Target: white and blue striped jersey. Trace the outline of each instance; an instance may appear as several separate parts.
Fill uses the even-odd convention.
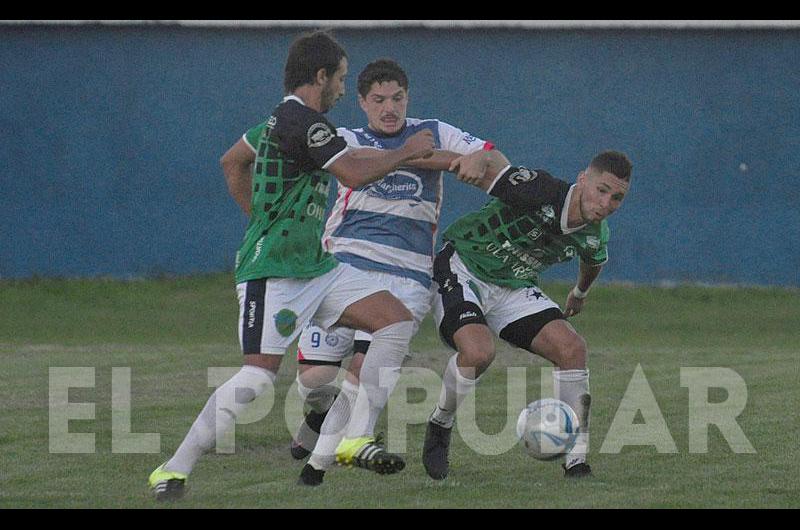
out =
[[[429,288],[431,284],[432,266],[443,192],[442,171],[428,170],[409,167],[401,167],[377,181],[360,188],[349,188],[339,185],[336,201],[330,213],[322,240],[325,250],[334,254],[338,261],[350,264],[359,269],[384,272],[412,279]],[[350,147],[372,147],[382,149],[395,149],[401,147],[408,137],[426,128],[432,131],[437,149],[466,154],[483,149],[486,142],[446,123],[433,119],[421,119],[407,118],[404,129],[395,136],[383,136],[367,128],[353,129],[339,128],[336,132],[345,139]]]

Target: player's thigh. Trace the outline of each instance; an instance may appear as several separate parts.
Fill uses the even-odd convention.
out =
[[[431,310],[431,287],[409,278],[387,273],[371,271],[367,273],[373,281],[385,286],[391,294],[401,302],[411,314],[414,324],[413,335],[417,332],[422,321]],[[369,334],[358,330],[355,335],[356,342],[371,339]]]
[[[433,298],[434,319],[441,339],[450,347],[461,352],[466,348],[486,345],[486,337],[493,344],[491,333],[484,312],[484,299],[481,290],[482,283],[472,276],[449,245],[438,253],[434,263],[434,282],[438,287]],[[477,338],[478,342],[471,341]]]
[[[362,330],[371,333],[394,323],[414,320],[408,309],[382,285],[372,282],[368,274],[347,264],[339,264],[340,274],[335,285],[326,294],[323,301],[314,317],[315,323],[326,329],[334,325]]]
[[[489,318],[491,327],[498,330],[500,338],[515,346],[541,355],[543,353],[533,350],[534,341],[551,322],[566,322],[563,313],[557,304],[549,298],[546,294],[536,287],[528,287],[517,289],[508,289],[502,301],[492,313]]]
[[[387,289],[373,294],[350,304],[342,314],[338,324],[373,333],[378,330],[402,321],[413,321],[413,316],[403,303],[391,294]]]

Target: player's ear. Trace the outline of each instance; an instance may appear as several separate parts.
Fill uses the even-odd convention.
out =
[[[359,105],[366,114],[367,110],[367,103],[364,97],[359,93],[358,96],[358,101]]]
[[[316,73],[315,80],[315,84],[324,85],[327,83],[328,77],[327,72],[325,68],[320,68]]]

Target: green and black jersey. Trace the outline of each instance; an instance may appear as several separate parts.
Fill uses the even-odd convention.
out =
[[[475,276],[486,282],[514,289],[537,285],[540,273],[555,263],[568,261],[577,256],[589,265],[599,265],[607,261],[607,245],[609,238],[609,228],[606,220],[573,229],[567,229],[567,210],[574,186],[553,177],[541,169],[533,171],[520,167],[510,167],[500,176],[490,191],[493,198],[478,211],[459,218],[444,231],[443,239],[452,243],[462,261]]]
[[[253,171],[251,217],[243,241],[237,253],[235,277],[237,283],[255,279],[274,277],[289,278],[313,278],[321,275],[336,267],[336,260],[322,249],[321,241],[325,212],[332,176],[325,169],[347,150],[345,139],[337,135],[335,127],[324,118],[322,114],[306,106],[296,96],[288,96],[277,106],[267,121],[248,131],[243,137],[256,153]]]

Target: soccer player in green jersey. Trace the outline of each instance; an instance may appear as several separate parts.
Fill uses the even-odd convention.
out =
[[[431,131],[423,131],[410,137],[396,150],[351,149],[324,115],[344,93],[347,59],[345,51],[326,31],[300,35],[291,45],[286,63],[284,83],[287,96],[277,105],[266,122],[248,131],[221,159],[231,195],[251,217],[237,257],[235,275],[239,300],[239,335],[243,353],[243,368],[212,394],[174,455],[151,474],[148,483],[159,501],[182,497],[187,478],[200,456],[210,450],[248,406],[274,382],[284,352],[312,319],[324,329],[339,325],[373,334],[368,359],[361,368],[362,388],[355,403],[365,419],[362,435],[352,445],[352,457],[363,467],[390,474],[404,468],[403,459],[384,450],[371,434],[397,378],[377,378],[381,367],[399,367],[407,354],[413,327],[413,316],[399,300],[351,265],[337,262],[320,244],[331,174],[344,185],[355,188],[369,183],[404,165],[432,156],[434,141]]]
[[[619,208],[629,189],[632,165],[624,153],[608,151],[597,154],[573,185],[553,177],[543,170],[512,167],[499,151],[489,151],[466,155],[454,161],[451,170],[458,169],[459,179],[482,188],[493,198],[480,210],[461,217],[448,227],[443,234],[444,245],[434,261],[434,280],[439,286],[433,309],[442,339],[458,352],[450,358],[445,370],[439,401],[428,422],[423,451],[423,462],[427,472],[433,479],[445,479],[449,469],[448,457],[450,438],[456,410],[467,394],[471,392],[495,356],[493,333],[511,344],[543,357],[555,365],[554,377],[556,397],[570,405],[580,417],[580,433],[564,464],[565,477],[579,477],[592,474],[587,462],[590,397],[586,342],[565,319],[580,312],[592,283],[598,276],[608,257],[609,230],[606,218]],[[554,264],[569,261],[575,257],[581,259],[577,283],[568,296],[564,313],[539,287],[539,274]]]

